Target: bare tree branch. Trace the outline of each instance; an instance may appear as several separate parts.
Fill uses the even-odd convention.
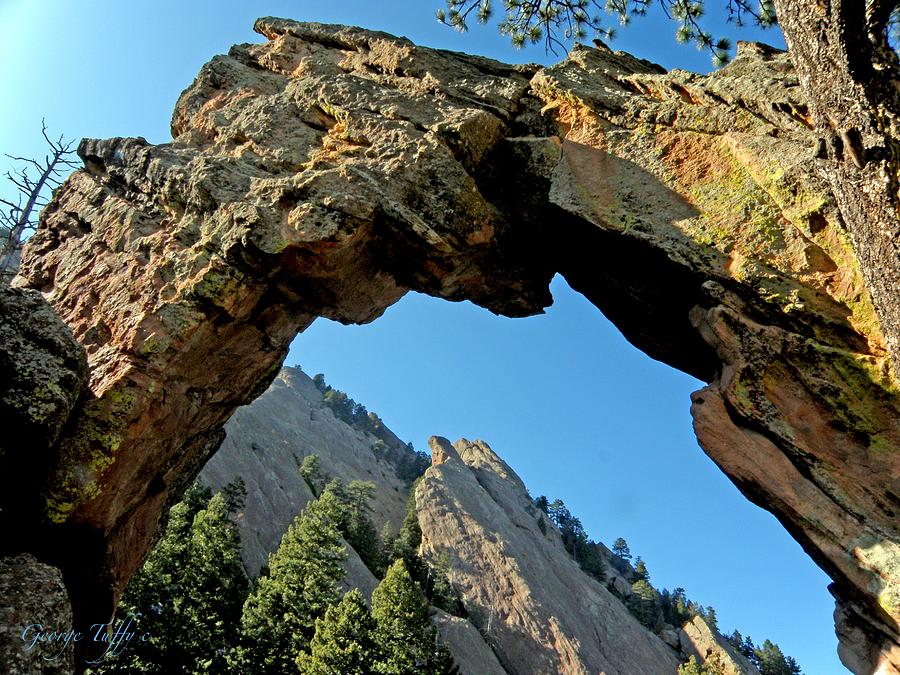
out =
[[[77,163],[70,159],[74,154],[74,141],[66,142],[62,134],[57,141],[48,136],[46,121],[42,120],[42,135],[51,150],[42,161],[6,154],[9,159],[29,165],[37,171],[38,177],[32,179],[27,167],[5,172],[5,176],[16,188],[18,195],[18,203],[0,197],[0,203],[9,209],[8,213],[3,213],[0,217],[0,222],[6,230],[0,251],[0,279],[7,282],[11,278],[18,263],[18,259],[25,234],[34,231],[36,226],[35,212],[48,203],[48,198],[44,193],[46,188],[53,189],[61,183],[57,177],[64,177],[63,167],[72,169],[77,168]]]

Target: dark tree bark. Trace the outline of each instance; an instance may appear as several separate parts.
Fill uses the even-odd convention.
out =
[[[897,129],[900,112],[899,68],[896,54],[888,46],[885,31],[890,13],[897,3],[836,0],[777,0],[778,17],[817,131],[825,141],[829,160],[826,171],[861,264],[864,277],[872,295],[895,367],[900,363],[900,196],[900,136]]]
[[[776,0],[778,16],[816,130],[824,142],[828,160],[824,170],[851,238],[885,336],[895,373],[900,365],[900,193],[900,136],[897,131],[900,114],[900,72],[896,53],[887,45],[886,26],[897,2],[846,0]],[[900,608],[880,606],[871,596],[863,598],[842,586],[831,589],[837,600],[836,623],[841,642],[840,655],[845,664],[856,673],[900,673]]]

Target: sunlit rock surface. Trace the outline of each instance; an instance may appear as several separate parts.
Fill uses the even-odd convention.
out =
[[[882,334],[845,229],[816,170],[816,144],[788,57],[761,45],[742,44],[733,64],[707,77],[672,71],[605,48],[576,47],[562,64],[543,69],[417,47],[408,41],[360,29],[262,18],[256,26],[266,43],[238,46],[207,64],[175,106],[172,144],[153,146],[140,139],[85,140],[79,149],[86,166],[57,191],[25,253],[15,285],[42,291],[89,356],[91,396],[82,400],[58,442],[50,478],[15,486],[20,494],[40,494],[43,505],[28,524],[45,541],[66,542],[77,533],[82,545],[51,547],[47,559],[66,570],[77,621],[110,613],[120,590],[150,547],[160,512],[177,497],[222,441],[222,427],[236,407],[251,401],[274,379],[292,337],[320,315],[351,323],[372,320],[410,289],[453,300],[467,299],[509,317],[539,312],[550,300],[548,281],[560,272],[645,352],[710,383],[693,397],[694,424],[702,447],[749,498],[773,513],[835,582],[843,660],[858,671],[899,669],[900,419],[897,390]]]
[[[422,550],[427,559],[449,559],[449,579],[461,597],[471,620],[493,645],[505,670],[516,675],[563,673],[606,673],[611,674],[675,673],[680,656],[660,639],[645,629],[603,585],[587,576],[565,550],[557,531],[532,503],[521,480],[484,442],[459,440],[454,446],[458,455],[428,469],[416,488],[416,502],[422,534]],[[538,525],[545,518],[545,533]]]

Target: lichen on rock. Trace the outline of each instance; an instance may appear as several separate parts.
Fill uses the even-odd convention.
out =
[[[789,59],[778,50],[746,44],[731,65],[704,77],[662,68],[620,52],[577,46],[563,63],[543,69],[419,47],[403,39],[360,29],[265,18],[255,24],[267,43],[237,46],[208,63],[179,100],[172,118],[173,143],[153,146],[142,139],[85,140],[78,150],[85,163],[55,194],[25,252],[16,286],[41,291],[87,353],[91,390],[56,442],[51,479],[43,492],[61,531],[92,532],[92,544],[66,562],[97,584],[85,597],[103,597],[107,609],[151,544],[160,511],[176,497],[220,443],[222,426],[235,408],[261,393],[275,377],[293,336],[320,315],[347,323],[372,321],[411,289],[455,301],[466,299],[511,318],[539,312],[551,302],[548,281],[559,272],[614,322],[631,342],[651,356],[709,382],[694,398],[695,427],[702,447],[750,499],[771,511],[835,581],[834,590],[853,638],[844,660],[885,659],[899,669],[900,617],[894,599],[899,501],[900,398],[888,348],[900,336],[884,335],[829,187],[817,174],[816,142]]]

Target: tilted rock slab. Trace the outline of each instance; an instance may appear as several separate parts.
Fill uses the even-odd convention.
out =
[[[91,390],[60,439],[51,478],[20,491],[43,494],[46,507],[31,523],[57,544],[55,564],[65,569],[77,618],[111,613],[117,595],[149,548],[161,514],[216,449],[231,411],[260,394],[276,375],[292,337],[320,315],[348,323],[373,320],[410,289],[453,300],[467,299],[508,317],[538,313],[551,301],[547,282],[559,272],[646,353],[710,383],[695,395],[692,409],[701,446],[749,498],[773,513],[835,582],[843,660],[858,671],[898,672],[900,645],[900,419],[897,388],[882,333],[846,230],[816,169],[818,149],[788,56],[760,45],[742,44],[733,63],[708,77],[673,71],[603,48],[578,47],[558,66],[542,69],[418,47],[408,41],[359,29],[262,18],[255,26],[267,43],[238,46],[211,61],[179,99],[172,121],[173,143],[153,146],[140,139],[85,140],[79,150],[86,164],[55,195],[26,251],[16,285],[41,290],[88,353]]]
[[[451,615],[437,608],[432,608],[432,621],[438,632],[438,637],[449,649],[459,670],[459,675],[507,675],[507,671],[501,665],[495,654],[474,625],[465,619]]]
[[[422,533],[422,553],[427,559],[449,561],[449,578],[471,619],[494,649],[506,671],[514,675],[586,675],[596,673],[611,675],[635,675],[675,673],[680,656],[659,638],[645,629],[604,585],[585,575],[564,548],[556,528],[544,522],[545,532],[538,526],[544,516],[533,504],[521,479],[482,441],[459,440],[453,446],[455,453],[427,470],[415,489],[416,506]],[[445,439],[431,439],[432,448]]]
[[[703,661],[710,659],[717,663],[723,675],[759,675],[759,669],[745,656],[736,650],[732,644],[715,630],[711,629],[705,620],[699,616],[695,616],[679,630],[680,647],[682,651]]]

